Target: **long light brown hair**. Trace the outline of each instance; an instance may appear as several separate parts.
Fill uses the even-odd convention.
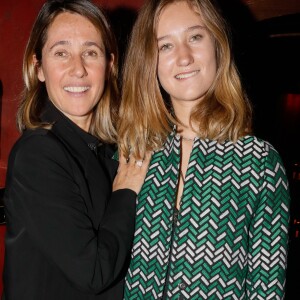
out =
[[[190,123],[196,124],[199,137],[220,141],[229,140],[235,141],[239,138],[251,132],[252,108],[243,89],[238,72],[232,56],[230,44],[230,36],[227,25],[217,7],[209,0],[150,0],[145,3],[140,12],[133,28],[123,68],[123,75],[122,98],[118,124],[119,146],[128,156],[130,152],[137,157],[143,157],[146,150],[155,150],[161,147],[175,124],[179,124],[176,117],[171,114],[172,109],[169,97],[161,88],[157,77],[158,50],[156,33],[158,20],[162,10],[169,4],[180,1],[186,1],[190,6],[201,18],[214,41],[217,61],[217,73],[214,82],[202,100],[195,108],[190,117]]]
[[[111,69],[108,74],[104,92],[99,102],[94,110],[89,132],[105,142],[112,143],[116,141],[116,134],[115,125],[117,117],[119,104],[119,95],[117,83],[117,68],[118,58],[116,41],[107,18],[102,10],[90,1],[86,0],[71,0],[67,1],[54,0],[45,3],[42,7],[34,23],[26,48],[23,61],[23,77],[25,85],[22,96],[22,100],[17,113],[17,125],[20,131],[41,127],[49,128],[49,124],[45,124],[41,122],[40,117],[47,95],[45,83],[39,81],[37,74],[38,70],[33,58],[35,56],[39,64],[42,58],[42,50],[46,42],[48,29],[58,15],[65,12],[75,13],[85,17],[94,25],[101,35],[105,48],[105,54],[108,61],[112,61],[112,54],[114,59]]]

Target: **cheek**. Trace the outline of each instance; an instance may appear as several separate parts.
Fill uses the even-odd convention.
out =
[[[39,70],[38,75],[39,80],[44,82],[49,85],[49,84],[54,85],[58,83],[61,78],[62,78],[64,73],[63,68],[62,69],[59,65],[55,65],[47,62],[43,64]]]
[[[164,75],[164,69],[162,68],[158,68],[158,70],[157,74],[158,80],[163,89],[168,93],[169,93],[168,88],[168,81],[166,75],[165,73]]]
[[[93,72],[90,73],[90,80],[92,81],[95,88],[95,92],[97,93],[97,97],[101,97],[106,87],[106,82],[109,76],[110,69],[110,65],[109,64],[105,65],[104,64],[100,65],[96,68],[93,69]]]
[[[209,67],[210,73],[212,77],[215,77],[217,72],[217,63],[216,58],[217,57],[213,56],[211,57],[210,58],[209,63]]]
[[[172,73],[170,59],[162,58],[161,57],[158,61],[157,71],[157,75],[160,83],[165,89],[164,85],[164,81],[165,83],[168,79],[168,78],[172,76]]]
[[[161,84],[162,84],[163,74],[162,73],[161,66],[158,66],[157,71],[157,76],[160,83]]]
[[[210,64],[211,64],[211,66],[214,70],[216,73],[217,65],[217,61],[216,50],[213,44],[211,44],[209,48],[209,50],[207,54],[207,59]]]
[[[110,64],[102,63],[101,64],[94,66],[90,69],[90,73],[94,79],[95,77],[95,79],[100,82],[97,83],[102,83],[102,81],[106,81],[105,80],[108,76],[108,75],[111,70]]]
[[[197,60],[202,64],[202,68],[207,72],[207,75],[212,75],[216,73],[217,66],[216,57],[213,50],[211,52],[207,51],[203,52],[197,56]]]

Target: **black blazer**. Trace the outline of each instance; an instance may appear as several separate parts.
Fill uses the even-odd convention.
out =
[[[56,109],[52,104],[48,104],[48,111],[44,116],[45,120],[55,122],[51,130],[42,129],[28,130],[24,132],[11,151],[8,164],[5,195],[4,197],[7,226],[4,275],[4,300],[48,300],[122,299],[123,287],[123,279],[127,268],[134,231],[135,202],[136,194],[131,190],[125,189],[112,192],[112,183],[118,163],[110,158],[114,151],[105,145],[100,148],[99,158],[88,148],[84,132]]]

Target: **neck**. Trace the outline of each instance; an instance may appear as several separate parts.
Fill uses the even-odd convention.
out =
[[[178,124],[177,129],[177,133],[185,140],[194,140],[194,139],[197,135],[197,133],[190,124],[188,125],[184,125]]]
[[[66,115],[72,121],[79,127],[84,130],[84,131],[89,132],[90,125],[91,121],[91,114],[90,116],[82,117],[77,117]]]
[[[184,126],[184,127],[188,128],[190,123],[190,118],[192,111],[192,107],[189,105],[180,105],[177,103],[173,103],[173,106],[174,112],[177,118]]]
[[[182,140],[190,142],[194,141],[194,138],[190,137],[186,137],[182,135],[180,135],[182,139]]]
[[[192,102],[176,101],[172,101],[174,112],[177,118],[180,122],[180,123],[182,123],[177,126],[177,133],[184,139],[182,140],[190,141],[194,140],[194,139],[197,135],[197,134],[193,128],[197,128],[197,126],[192,126],[195,124],[191,124],[190,119],[191,114],[194,107],[194,103]]]

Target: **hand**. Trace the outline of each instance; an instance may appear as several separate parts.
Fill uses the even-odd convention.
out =
[[[113,184],[113,191],[120,189],[130,189],[138,194],[144,182],[146,174],[147,173],[151,157],[152,156],[150,152],[147,152],[143,160],[137,160],[133,157],[130,157],[129,160],[125,158],[123,154],[120,155],[119,160],[119,167],[115,178]]]

